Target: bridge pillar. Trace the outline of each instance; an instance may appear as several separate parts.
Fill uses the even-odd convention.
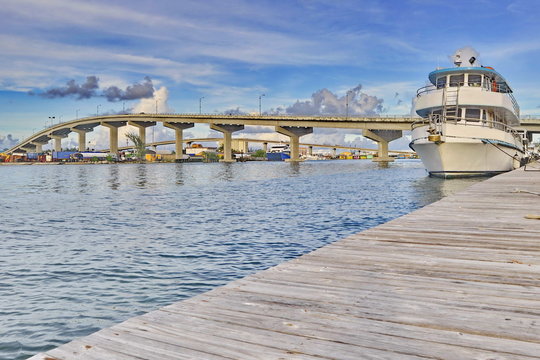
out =
[[[300,161],[299,150],[299,141],[300,137],[309,134],[313,132],[313,127],[288,127],[290,126],[285,127],[275,126],[276,132],[277,132],[286,136],[290,137],[290,159],[287,161],[295,162]]]
[[[144,144],[146,145],[146,128],[151,126],[155,126],[157,122],[153,121],[128,121],[128,125],[134,126],[134,127],[138,128],[139,132],[139,136]]]
[[[237,125],[215,124],[210,124],[211,129],[212,129],[223,133],[224,139],[224,158],[221,162],[236,162],[232,157],[232,133],[238,131],[243,130],[245,125]]]
[[[36,152],[37,145],[36,145],[32,143],[28,143],[26,144],[19,149],[25,150],[23,151],[25,152]]]
[[[164,122],[163,125],[174,130],[175,130],[175,160],[181,160],[183,155],[183,130],[193,127],[195,123],[168,123]]]
[[[68,136],[60,135],[49,135],[49,136],[53,141],[53,150],[56,152],[60,152],[62,148],[61,143],[62,138],[64,138]]]
[[[118,152],[118,128],[119,128],[126,125],[128,123],[125,121],[118,121],[114,122],[102,122],[101,125],[106,127],[109,128],[109,147],[110,153],[117,154]]]
[[[311,146],[308,146],[308,155],[312,156],[313,154],[313,146],[309,145]]]
[[[75,126],[69,130],[77,133],[78,135],[78,148],[80,152],[85,151],[86,149],[86,133],[89,132],[93,131],[93,129],[97,126],[101,124],[99,123],[93,123],[89,124],[84,124]]]
[[[263,142],[263,150],[266,152],[268,152],[268,142]]]
[[[332,157],[335,158],[337,157],[337,148],[333,148],[332,151]]]
[[[380,162],[391,162],[395,160],[389,156],[388,151],[388,145],[391,141],[402,137],[402,130],[371,130],[363,129],[362,135],[378,143],[378,156],[373,158],[373,161]]]
[[[86,150],[86,132],[88,131],[76,129],[71,129],[78,134],[78,148],[79,152],[82,152]]]

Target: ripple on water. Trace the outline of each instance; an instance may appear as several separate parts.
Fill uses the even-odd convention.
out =
[[[419,161],[397,162],[384,168],[367,161],[323,161],[298,164],[261,162],[232,164],[142,164],[133,165],[0,167],[2,205],[9,215],[3,217],[0,232],[0,276],[0,359],[22,359],[128,318],[195,295],[249,274],[269,267],[416,209],[472,183],[428,178]]]

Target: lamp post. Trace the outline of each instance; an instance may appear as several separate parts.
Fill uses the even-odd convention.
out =
[[[55,117],[56,116],[50,116],[48,117],[50,122],[51,122],[51,125],[50,126],[52,127],[54,123]]]
[[[350,91],[347,91],[346,98],[346,119],[348,119],[349,113],[349,97]]]
[[[204,97],[200,97],[199,100],[199,114],[202,114],[202,99],[206,98],[203,96]]]
[[[261,101],[262,97],[266,96],[264,95],[266,94],[261,94],[259,97],[259,115],[262,115],[261,105]]]
[[[101,105],[100,103],[98,106],[97,104],[97,109],[96,116],[99,116],[99,109]]]
[[[78,114],[80,110],[81,109],[77,109],[76,112],[76,120],[78,120]]]

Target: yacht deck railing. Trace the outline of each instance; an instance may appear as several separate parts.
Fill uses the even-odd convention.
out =
[[[480,119],[464,118],[453,116],[447,116],[445,119],[442,115],[434,114],[428,118],[419,120],[412,123],[411,128],[412,130],[418,127],[433,124],[436,129],[441,127],[442,123],[447,123],[465,126],[474,126],[497,129],[507,132],[511,134],[515,137],[523,141],[524,137],[524,133],[521,132],[506,124],[502,122],[496,121],[491,121]]]
[[[520,110],[519,106],[510,88],[506,83],[501,83],[493,84],[489,82],[485,82],[482,84],[475,82],[450,82],[448,87],[481,87],[485,91],[490,92],[503,93],[508,95],[512,103],[513,109],[516,114],[519,118]],[[433,92],[445,88],[446,84],[442,85],[435,85],[431,84],[418,89],[416,97],[419,97]]]

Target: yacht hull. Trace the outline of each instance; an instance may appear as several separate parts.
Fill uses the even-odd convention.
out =
[[[413,140],[410,145],[412,149],[416,151],[430,175],[444,178],[453,177],[489,176],[512,170],[520,166],[520,161],[524,154],[517,141],[510,137],[503,130],[496,134],[492,129],[487,133],[477,132],[472,136],[441,136],[439,141],[430,141],[427,135],[427,127],[413,130]],[[485,138],[481,135],[491,135]]]

